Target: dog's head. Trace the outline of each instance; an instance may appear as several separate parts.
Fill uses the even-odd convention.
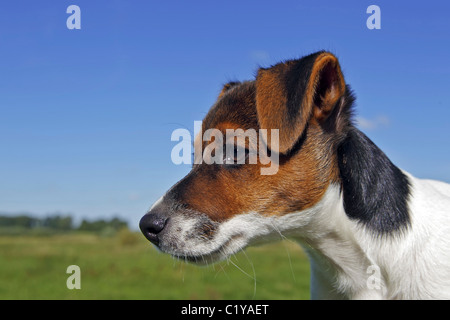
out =
[[[241,83],[234,82],[225,85],[216,102],[211,108],[202,123],[202,131],[196,138],[196,147],[202,149],[201,155],[218,156],[210,149],[219,143],[232,148],[231,158],[226,152],[220,153],[221,161],[196,161],[191,172],[168,191],[141,220],[140,227],[145,236],[162,251],[192,262],[207,263],[222,259],[252,243],[271,240],[305,225],[325,204],[324,196],[339,178],[336,150],[349,125],[350,107],[353,99],[344,81],[337,58],[328,52],[319,52],[299,59],[283,62],[266,69],[260,69],[255,80]],[[265,129],[277,129],[278,137],[268,135],[257,141],[245,139],[239,143],[235,139],[222,141],[202,136],[209,129],[217,129],[226,136],[227,129],[258,130]],[[263,144],[268,148],[270,153],[277,153],[277,170],[275,174],[262,175],[260,170],[268,166],[259,147]],[[249,155],[257,155],[257,161],[250,162]]]

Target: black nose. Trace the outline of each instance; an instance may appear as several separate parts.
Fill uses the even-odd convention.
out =
[[[141,218],[139,225],[141,231],[148,240],[157,246],[159,243],[159,239],[158,235],[164,228],[168,220],[168,218],[158,213],[148,213]]]

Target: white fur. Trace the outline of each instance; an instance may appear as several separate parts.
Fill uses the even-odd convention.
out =
[[[151,207],[148,211],[150,211],[163,201],[164,196],[161,196]]]
[[[330,185],[321,201],[313,207],[303,211],[279,216],[264,216],[254,212],[238,215],[218,225],[214,238],[207,240],[192,236],[199,218],[178,216],[173,217],[172,227],[178,226],[179,232],[171,232],[173,236],[165,240],[160,249],[177,256],[190,256],[200,263],[208,263],[223,259],[249,245],[267,242],[288,237],[297,240],[308,254],[311,264],[311,298],[344,299],[450,299],[450,185],[436,181],[417,179],[406,173],[411,182],[412,192],[409,203],[411,226],[403,231],[398,231],[388,235],[378,236],[355,221],[349,219],[344,210],[342,195],[338,185]]]

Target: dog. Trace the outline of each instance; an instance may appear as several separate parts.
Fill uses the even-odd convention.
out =
[[[225,133],[227,129],[278,129],[278,140],[267,137],[263,141],[271,151],[279,155],[277,173],[263,175],[259,169],[265,166],[260,162],[239,164],[226,161],[210,164],[195,162],[189,174],[171,188],[140,220],[140,228],[146,238],[163,252],[192,263],[207,264],[221,260],[249,246],[287,238],[297,241],[307,254],[311,265],[311,299],[450,299],[450,185],[439,181],[419,179],[395,166],[381,150],[352,123],[354,94],[344,79],[338,59],[331,52],[321,51],[297,59],[281,62],[268,68],[260,68],[253,81],[231,82],[226,85],[202,122],[202,132],[213,128]],[[200,133],[194,142],[204,151],[213,141],[204,141]],[[247,157],[256,147],[246,141],[245,146]]]

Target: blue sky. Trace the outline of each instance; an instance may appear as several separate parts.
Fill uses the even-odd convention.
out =
[[[170,152],[175,143],[170,140],[171,132],[179,127],[193,130],[194,120],[202,120],[226,81],[253,79],[258,66],[268,66],[281,60],[299,57],[323,49],[334,52],[338,57],[347,82],[351,85],[357,96],[356,107],[360,128],[385,151],[395,164],[417,176],[450,181],[450,80],[450,3],[446,1],[299,1],[160,1],[80,0],[62,1],[41,0],[37,1],[7,1],[0,6],[0,212],[29,212],[41,216],[58,211],[71,214],[78,219],[108,218],[117,215],[127,220],[133,228],[151,204],[189,171],[190,167],[171,163]],[[81,7],[81,30],[70,30],[66,28],[67,8],[72,3]],[[381,9],[381,30],[370,30],[366,27],[367,7],[376,3]]]

